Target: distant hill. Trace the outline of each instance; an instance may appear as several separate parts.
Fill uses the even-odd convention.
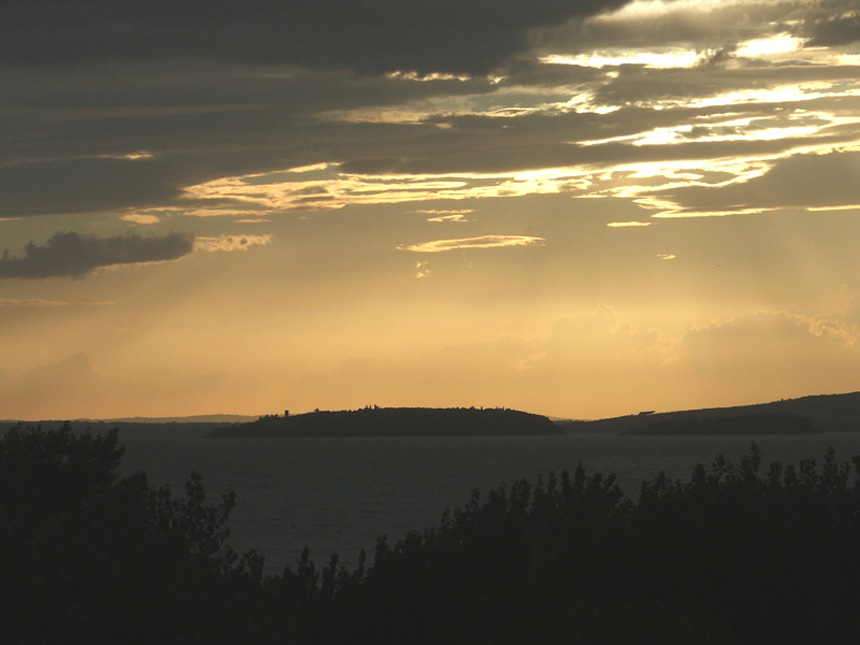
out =
[[[860,432],[860,392],[844,394],[818,395],[751,405],[658,413],[648,411],[633,415],[589,421],[568,420],[556,422],[557,426],[569,433],[642,434],[657,434],[646,430],[650,426],[668,423],[663,429],[670,428],[672,424],[695,423],[716,423],[710,420],[744,417],[759,417],[762,432],[755,432],[752,426],[749,433],[767,434],[777,431],[777,426],[771,426],[772,419],[761,415],[788,415],[808,421],[813,432]],[[800,427],[787,421],[784,433],[795,434]],[[731,421],[715,434],[737,434],[730,430]],[[739,421],[735,431],[743,424]],[[711,429],[716,430],[718,425],[714,424]],[[675,431],[683,426],[678,424]]]
[[[565,432],[544,416],[508,409],[444,408],[366,408],[353,411],[319,411],[295,415],[262,417],[256,421],[215,430],[207,436],[214,437],[335,437],[394,436],[480,436],[559,435]]]
[[[102,420],[74,420],[69,423],[74,433],[79,433],[88,430],[95,434],[102,435],[115,428],[119,430],[121,440],[125,438],[136,437],[202,437],[213,430],[225,427],[225,422],[210,422],[196,421],[188,422],[171,420],[167,421],[150,420],[146,421]],[[23,426],[38,426],[47,431],[55,431],[63,425],[63,421],[56,420],[24,421]],[[0,422],[0,435],[18,425],[19,421],[8,420]]]
[[[32,420],[22,421],[27,424],[56,424],[68,420],[74,424],[109,424],[120,425],[124,424],[153,425],[182,424],[197,424],[216,423],[216,424],[249,422],[258,418],[257,416],[228,414],[211,414],[209,415],[198,415],[179,417],[144,417],[140,416],[103,419],[86,418],[70,419],[54,419]],[[22,420],[10,419],[0,419],[0,424],[16,424]]]
[[[208,415],[199,415],[180,417],[129,417],[99,420],[105,423],[127,423],[150,424],[183,423],[242,423],[251,421],[257,418],[256,416],[228,414],[212,414]]]

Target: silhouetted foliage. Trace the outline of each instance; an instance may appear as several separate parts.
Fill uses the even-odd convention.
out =
[[[200,475],[192,474],[183,497],[174,498],[168,488],[152,489],[143,473],[120,479],[116,471],[124,449],[118,444],[116,430],[99,437],[86,432],[75,436],[67,423],[56,432],[20,426],[7,432],[0,442],[0,602],[3,638],[17,643],[169,643],[200,642],[207,634],[217,641],[234,630],[229,618],[238,609],[236,588],[259,585],[263,560],[253,553],[240,557],[226,545],[226,520],[235,502],[232,494],[225,495],[218,505],[207,505]]]
[[[765,470],[756,445],[737,467],[719,456],[709,470],[698,465],[689,482],[671,481],[662,474],[643,484],[637,505],[623,497],[612,476],[588,475],[580,465],[573,473],[500,487],[483,498],[476,492],[466,506],[446,515],[438,527],[411,533],[392,546],[382,537],[377,544],[373,566],[355,575],[332,576],[336,561],[323,571],[313,618],[319,629],[307,631],[323,643],[522,643],[526,642],[625,643],[811,643],[854,643],[860,638],[860,552],[860,459],[839,465],[829,450],[820,466],[810,458],[795,467],[775,463]],[[297,575],[287,570],[284,584]]]
[[[279,576],[262,577],[262,558],[252,553],[240,558],[226,543],[226,521],[235,499],[228,493],[216,505],[207,504],[200,476],[192,474],[182,498],[149,486],[142,472],[122,479],[115,474],[122,452],[114,432],[104,436],[74,435],[67,426],[55,433],[19,426],[0,440],[0,600],[5,640],[24,643],[524,643],[856,643],[860,638],[860,457],[838,464],[831,449],[819,464],[810,457],[796,466],[774,463],[765,468],[757,446],[736,465],[719,456],[709,468],[697,465],[689,481],[671,480],[661,473],[642,484],[637,504],[625,498],[612,476],[588,475],[584,468],[497,488],[482,496],[476,490],[465,506],[445,514],[438,526],[408,534],[394,543],[379,537],[371,566],[363,553],[354,572],[339,566],[337,555],[318,570],[306,548],[298,562]]]

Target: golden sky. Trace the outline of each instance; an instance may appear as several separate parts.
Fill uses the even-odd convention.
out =
[[[256,414],[365,406],[506,406],[560,417],[593,418],[639,412],[737,404],[860,389],[860,17],[855,0],[603,1],[514,0],[410,3],[310,1],[287,3],[212,1],[205,12],[189,0],[156,10],[141,0],[118,5],[99,0],[79,8],[54,0],[14,0],[0,39],[0,325],[0,419]]]

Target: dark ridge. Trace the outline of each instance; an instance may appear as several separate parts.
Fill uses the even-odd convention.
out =
[[[418,436],[487,436],[560,435],[565,433],[545,416],[501,408],[387,408],[370,407],[353,411],[317,411],[306,414],[265,416],[253,422],[215,430],[207,436],[214,437],[313,437]]]
[[[776,414],[781,415],[792,415],[806,419],[814,428],[813,432],[823,433],[860,431],[860,392],[842,394],[817,395],[750,405],[657,413],[645,411],[638,414],[598,420],[577,420],[559,421],[555,424],[568,434],[591,433],[620,434],[651,434],[642,431],[650,425],[665,421],[680,421],[689,422],[693,420],[718,419]],[[751,434],[769,434],[765,429]],[[734,434],[730,432],[720,432],[717,434]]]
[[[626,433],[630,435],[753,435],[820,434],[806,418],[787,413],[761,413],[757,414],[721,417],[672,418],[660,420],[650,423],[644,427],[635,429]]]

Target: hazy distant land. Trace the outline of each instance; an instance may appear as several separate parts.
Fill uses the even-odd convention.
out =
[[[562,435],[565,431],[545,416],[508,409],[496,408],[389,408],[369,407],[352,411],[318,411],[302,414],[264,416],[253,422],[217,429],[210,433],[209,437],[347,437],[370,436],[524,436]]]
[[[637,414],[594,420],[551,420],[546,416],[503,408],[380,408],[375,406],[351,411],[318,411],[306,413],[256,417],[224,414],[174,418],[138,417],[105,420],[81,419],[71,421],[74,429],[90,429],[101,433],[116,427],[123,435],[161,433],[174,436],[250,437],[417,436],[511,436],[579,434],[681,435],[803,434],[860,431],[860,392],[843,394],[818,395],[751,405],[666,412],[643,411]],[[48,429],[60,426],[61,420],[30,421]],[[4,420],[0,423],[7,428],[18,420]]]

